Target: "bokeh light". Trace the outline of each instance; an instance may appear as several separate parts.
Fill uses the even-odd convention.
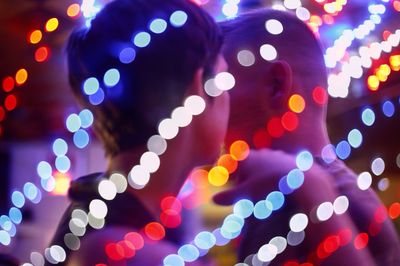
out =
[[[249,146],[245,141],[241,140],[238,140],[231,144],[230,149],[230,153],[233,158],[238,161],[240,161],[245,160],[248,156],[250,152],[250,150]]]
[[[180,10],[173,12],[170,17],[170,23],[175,27],[181,27],[185,24],[188,19],[188,15],[183,11]]]
[[[39,48],[35,51],[35,55],[34,56],[36,61],[40,63],[47,61],[50,55],[50,51],[48,47],[44,46]]]
[[[56,172],[54,175],[55,182],[55,186],[52,192],[53,195],[60,195],[64,196],[68,194],[69,186],[70,188],[70,183],[72,179],[70,175],[67,173],[63,173],[60,171],[61,172]]]
[[[221,166],[228,170],[229,173],[233,173],[237,168],[238,167],[238,163],[236,159],[230,154],[225,154],[218,159],[217,164],[219,166]]]
[[[165,231],[164,227],[160,224],[156,222],[152,222],[148,224],[147,224],[144,229],[146,236],[152,240],[156,240],[157,241],[163,239],[165,236]]]
[[[150,23],[149,28],[153,33],[160,34],[164,32],[166,30],[167,26],[167,22],[165,20],[161,19],[157,18],[159,19],[155,19]]]
[[[7,95],[4,101],[4,106],[7,111],[11,111],[15,109],[17,105],[17,98],[14,94],[11,94]]]
[[[28,37],[30,43],[35,44],[39,43],[42,39],[42,32],[39,30],[35,30],[31,32]]]
[[[76,3],[69,5],[67,9],[67,15],[72,18],[75,18],[79,16],[80,12],[80,5]]]
[[[219,166],[215,166],[210,170],[208,176],[209,183],[215,186],[223,186],[228,181],[229,177],[229,173],[227,169],[223,167]]]
[[[271,20],[267,20],[265,24],[266,29],[270,34],[277,35],[282,33],[283,31],[283,27],[282,23],[278,20],[274,19],[269,19]]]
[[[117,85],[120,79],[120,74],[118,70],[113,68],[114,69],[110,69],[105,73],[104,78],[103,80],[105,85],[109,87],[113,87],[113,86]]]
[[[237,55],[237,59],[240,65],[247,67],[254,65],[255,61],[255,57],[253,53],[249,50],[240,50]]]
[[[375,120],[375,114],[373,110],[369,108],[366,108],[362,113],[362,117],[361,115],[362,121],[363,123],[368,126],[372,126],[374,124]]]
[[[2,86],[4,92],[9,92],[13,90],[15,85],[14,79],[12,77],[8,76],[3,79]]]
[[[267,61],[272,61],[276,59],[277,59],[278,55],[277,51],[274,46],[273,46],[269,44],[265,44],[260,47],[260,51],[259,51],[262,58]]]
[[[57,18],[53,18],[49,19],[46,23],[45,28],[47,32],[51,32],[55,31],[58,27],[59,26],[59,22]]]
[[[300,95],[298,94],[294,94],[289,98],[288,105],[290,110],[296,113],[301,113],[304,111],[305,107],[305,102],[304,98]]]
[[[27,81],[28,77],[28,73],[26,69],[23,68],[18,70],[15,76],[15,80],[17,85],[21,85],[25,83]]]

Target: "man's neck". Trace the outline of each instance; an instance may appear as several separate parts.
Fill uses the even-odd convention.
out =
[[[278,149],[292,154],[296,154],[302,150],[307,150],[315,156],[321,156],[321,152],[324,147],[330,143],[330,141],[325,126],[323,125],[308,124],[300,127],[296,130],[292,132],[286,132],[285,135],[277,139],[273,139],[271,145],[271,149]]]

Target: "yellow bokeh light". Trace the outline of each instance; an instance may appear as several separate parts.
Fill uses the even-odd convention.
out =
[[[379,87],[380,82],[377,76],[373,75],[372,75],[368,77],[368,88],[372,91],[376,91]]]
[[[309,22],[318,26],[321,26],[322,25],[322,21],[321,17],[320,17],[316,15],[312,15],[310,18]]]
[[[395,71],[399,71],[400,69],[400,55],[394,55],[390,57],[390,65],[392,70]]]
[[[67,195],[68,191],[70,186],[71,178],[68,174],[64,174],[59,172],[57,172],[54,174],[55,182],[55,187],[53,191],[52,190],[52,194],[57,195]]]
[[[378,80],[381,82],[385,82],[386,81],[388,77],[385,73],[385,72],[380,69],[376,72],[375,76],[379,79]]]
[[[382,73],[384,75],[389,76],[391,71],[390,67],[388,66],[390,65],[384,64],[380,66],[379,69]]]
[[[15,76],[15,80],[18,85],[21,85],[25,83],[28,77],[28,73],[26,69],[22,68],[23,69],[18,70]]]
[[[52,32],[56,30],[58,28],[59,22],[57,18],[53,18],[49,19],[46,23],[45,28],[47,32]]]
[[[32,32],[31,33],[29,37],[29,42],[33,44],[36,44],[40,42],[42,38],[42,32],[39,30],[35,30]]]
[[[221,166],[215,166],[209,171],[208,176],[209,183],[215,186],[222,186],[227,183],[229,177],[229,173],[227,169]]]
[[[294,94],[289,98],[288,105],[290,110],[296,113],[300,113],[304,111],[305,107],[305,101],[303,97],[298,94]]]
[[[76,3],[75,4],[71,4],[68,8],[67,10],[67,14],[68,16],[73,18],[78,16],[80,11],[80,5]]]
[[[249,146],[246,142],[241,140],[236,140],[230,147],[230,153],[233,158],[238,161],[242,161],[242,160],[246,159],[249,154],[250,151]]]

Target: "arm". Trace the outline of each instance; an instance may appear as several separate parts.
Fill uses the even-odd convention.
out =
[[[214,198],[216,202],[225,205],[234,203],[237,199],[246,197],[256,201],[264,198],[270,192],[277,189],[277,185],[281,177],[296,167],[295,161],[295,157],[280,151],[263,150],[259,151],[252,151],[250,156],[241,166],[239,173],[239,183],[233,188],[218,195]],[[335,189],[333,182],[332,177],[321,168],[314,164],[312,168],[305,173],[305,177],[304,184],[298,189],[290,195],[291,201],[296,203],[297,207],[309,216],[316,206],[326,201],[333,202],[339,194]],[[345,228],[349,229],[353,232],[353,236],[358,234],[357,230],[350,216],[346,213],[341,215],[334,215],[329,221],[312,223],[311,220],[306,230],[306,243],[308,246],[308,250],[315,250],[320,242],[329,235],[336,233]],[[351,243],[340,248],[324,261],[328,265],[343,265],[344,261],[348,265],[374,265],[368,249],[356,250]],[[309,254],[304,254],[305,257]]]

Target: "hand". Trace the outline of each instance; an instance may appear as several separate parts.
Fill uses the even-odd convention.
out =
[[[214,196],[214,200],[217,204],[224,205],[230,205],[242,198],[246,198],[253,201],[257,201],[265,198],[268,193],[274,190],[278,189],[278,184],[280,179],[296,167],[296,157],[279,150],[261,149],[263,150],[251,150],[247,159],[239,164],[238,170],[234,174],[237,181],[233,188],[227,190],[217,194]]]

